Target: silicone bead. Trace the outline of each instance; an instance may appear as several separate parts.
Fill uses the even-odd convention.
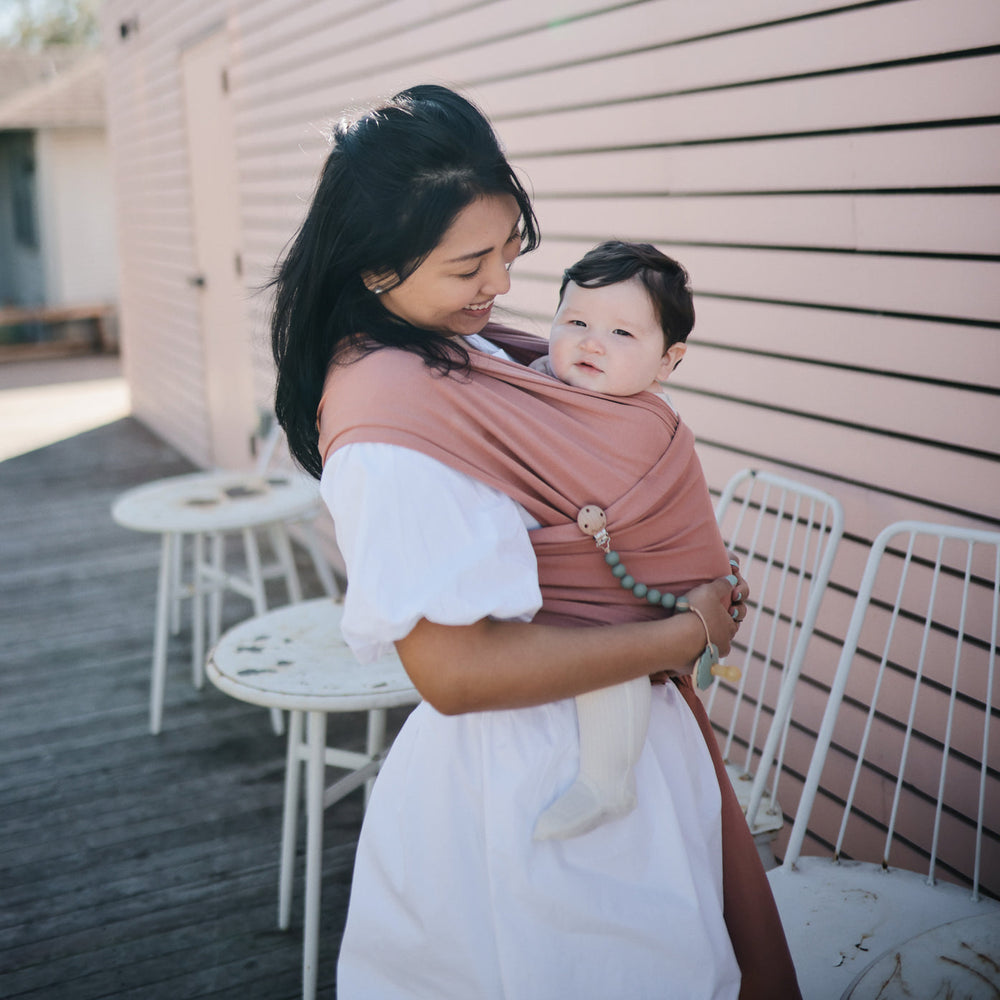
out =
[[[686,597],[677,598],[669,592],[665,593],[642,582],[635,579],[627,570],[618,551],[610,549],[610,538],[606,530],[607,519],[604,511],[596,505],[590,504],[580,509],[577,519],[578,526],[583,533],[593,536],[600,549],[604,550],[604,558],[614,577],[618,579],[623,589],[629,590],[638,599],[667,610],[686,611],[690,607]]]

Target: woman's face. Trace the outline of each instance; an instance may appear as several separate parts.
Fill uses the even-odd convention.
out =
[[[482,196],[462,210],[437,245],[415,271],[399,285],[382,293],[381,301],[388,310],[418,328],[437,331],[452,336],[466,336],[480,332],[488,322],[495,297],[506,293],[510,286],[508,269],[520,250],[520,210],[513,195]],[[365,284],[372,291],[387,281],[385,275],[366,275]]]

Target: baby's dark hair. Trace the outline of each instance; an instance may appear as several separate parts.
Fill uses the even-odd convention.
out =
[[[564,271],[559,297],[560,304],[567,285],[571,281],[582,287],[597,288],[619,283],[638,276],[648,293],[664,334],[666,348],[685,341],[695,323],[695,312],[687,273],[683,266],[648,243],[635,243],[611,240],[602,243],[590,250],[578,261]]]

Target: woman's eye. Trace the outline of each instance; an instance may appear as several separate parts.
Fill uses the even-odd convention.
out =
[[[466,279],[470,279],[473,278],[479,274],[482,265],[476,267],[473,271],[463,274],[459,274],[458,277]]]

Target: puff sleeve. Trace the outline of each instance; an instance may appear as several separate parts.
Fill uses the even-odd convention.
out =
[[[362,662],[376,658],[390,643],[407,635],[421,618],[445,625],[466,625],[483,618],[530,620],[542,604],[535,558],[528,532],[529,520],[522,508],[506,495],[423,454],[404,447],[379,443],[354,443],[337,450],[328,458],[321,481],[321,494],[334,519],[338,543],[347,568],[348,582],[342,628],[345,639]]]

